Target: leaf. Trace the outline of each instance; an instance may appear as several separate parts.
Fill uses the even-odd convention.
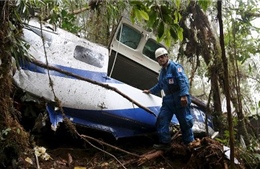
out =
[[[175,0],[174,2],[177,8],[180,8],[181,0]]]
[[[152,27],[155,28],[157,28],[159,24],[159,19],[157,17],[156,20],[154,22]]]
[[[170,29],[170,31],[171,35],[174,40],[178,40],[182,41],[183,39],[183,30],[178,24],[174,24]]]
[[[161,7],[161,12],[163,16],[169,16],[171,12],[171,11],[167,6],[163,5]]]
[[[156,21],[157,14],[156,13],[152,11],[152,12],[149,13],[149,20],[147,21],[147,25],[148,27],[152,27],[153,25]]]
[[[144,20],[149,20],[149,15],[147,14],[148,13],[143,10],[139,10],[140,12],[140,14]]]
[[[177,11],[175,11],[174,14],[174,22],[175,24],[179,23],[179,22],[181,18],[181,14]]]
[[[17,133],[20,134],[21,132],[19,128],[17,128]]]
[[[170,9],[169,8],[165,6],[161,6],[161,19],[166,23],[171,24],[173,20]]]
[[[183,39],[183,29],[179,26],[177,30],[178,30],[178,38],[181,42]]]
[[[174,24],[173,27],[172,25],[170,29],[170,33],[171,37],[175,40],[178,40],[178,32]]]
[[[170,25],[170,24],[174,23],[172,21],[174,20],[173,16],[169,15],[163,15],[163,19],[166,23]]]
[[[136,9],[135,12],[137,18],[140,23],[142,20],[142,16],[140,10]]]
[[[129,1],[129,2],[131,5],[132,6],[137,9],[140,9],[144,7],[143,2],[139,1]]]
[[[166,35],[164,38],[165,45],[168,47],[170,47],[172,42],[171,34],[169,29],[167,29],[167,32],[166,30],[164,34]]]
[[[252,72],[252,67],[250,63],[249,66],[249,72]]]
[[[162,37],[164,33],[164,23],[162,20],[159,24],[158,31],[158,37],[161,38],[162,38]]]

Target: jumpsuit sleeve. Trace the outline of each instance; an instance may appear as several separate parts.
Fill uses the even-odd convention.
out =
[[[149,90],[152,94],[156,94],[160,92],[162,88],[161,88],[159,83],[158,83],[150,89]]]
[[[180,88],[180,96],[188,96],[189,94],[189,82],[187,77],[182,66],[178,64],[177,63],[175,67],[174,65],[173,72],[174,76],[175,75],[177,82]]]
[[[161,86],[162,80],[162,75],[160,72],[158,82],[156,85],[149,89],[149,90],[152,94],[156,94],[160,92],[162,89],[162,84]]]

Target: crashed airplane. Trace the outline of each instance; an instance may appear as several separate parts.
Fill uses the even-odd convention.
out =
[[[16,85],[24,91],[38,97],[43,98],[47,101],[46,108],[53,129],[57,128],[60,122],[64,121],[64,116],[77,125],[110,133],[116,138],[136,136],[155,133],[156,116],[158,115],[162,100],[163,92],[160,96],[143,94],[142,90],[149,88],[157,82],[157,78],[160,68],[155,59],[154,51],[164,44],[157,43],[154,36],[150,33],[135,25],[125,18],[122,17],[108,48],[81,38],[73,34],[58,28],[53,30],[53,26],[46,23],[41,25],[37,20],[32,20],[23,28],[24,40],[30,45],[29,52],[32,57],[29,61],[24,60],[20,62],[20,68],[15,71],[13,78]],[[195,122],[193,129],[195,133],[205,132],[205,119],[206,115],[204,109],[200,105],[194,103],[194,98],[191,109]],[[209,134],[214,133],[212,119],[209,116],[207,123]],[[175,116],[172,119],[172,125],[178,125],[178,121]],[[58,98],[61,108],[55,104]]]

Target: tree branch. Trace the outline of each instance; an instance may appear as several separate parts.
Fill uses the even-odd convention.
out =
[[[123,97],[130,101],[131,102],[144,110],[149,113],[156,117],[156,114],[146,107],[137,102],[131,98],[127,95],[118,90],[117,88],[110,86],[107,84],[100,83],[96,81],[90,80],[92,79],[85,78],[83,77],[72,73],[58,68],[53,66],[47,65],[42,62],[34,60],[30,60],[30,62],[36,65],[47,69],[56,71],[60,73],[65,74],[72,77],[89,82],[96,85],[103,87],[107,89],[112,90],[119,94]]]

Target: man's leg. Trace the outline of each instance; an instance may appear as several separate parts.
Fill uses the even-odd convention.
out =
[[[184,144],[188,144],[193,141],[194,141],[194,135],[192,130],[193,122],[193,117],[190,112],[190,107],[188,106],[182,108],[177,110],[176,115],[177,118],[180,124],[180,126],[182,133],[182,137]]]
[[[154,148],[161,149],[169,149],[170,147],[171,139],[171,135],[169,129],[169,125],[172,118],[173,114],[167,107],[163,106],[162,106],[159,114],[157,118],[157,121],[156,126],[159,139],[160,144],[156,144],[155,143]]]

